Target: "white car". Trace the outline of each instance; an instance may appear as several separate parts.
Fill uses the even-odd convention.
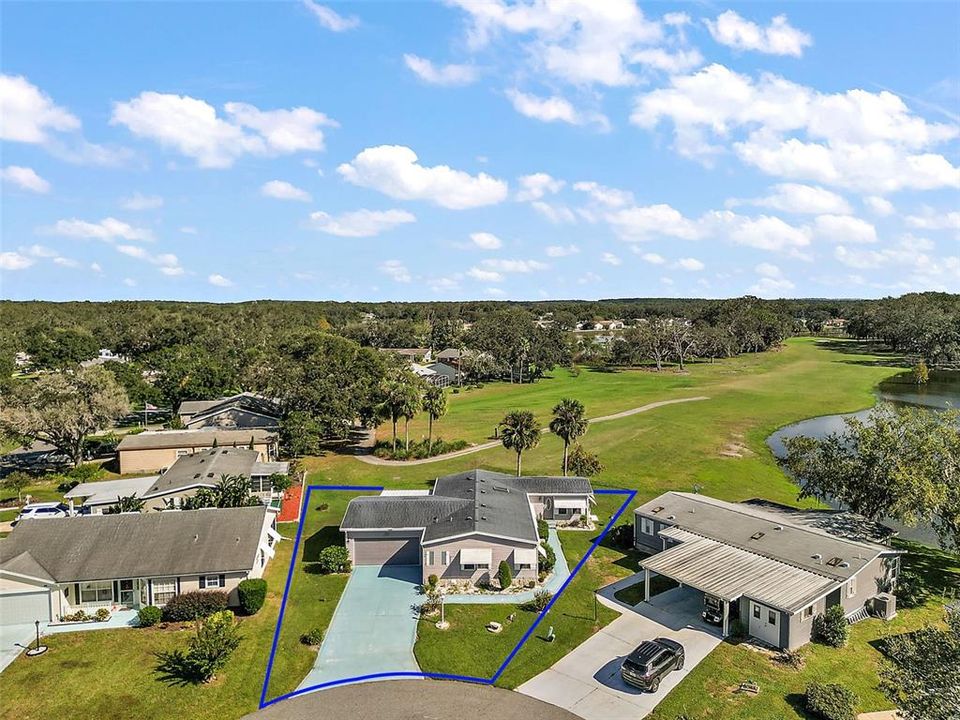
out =
[[[64,517],[69,517],[69,507],[63,503],[57,502],[46,502],[42,503],[32,503],[24,506],[12,524],[15,525],[26,519],[42,519]]]

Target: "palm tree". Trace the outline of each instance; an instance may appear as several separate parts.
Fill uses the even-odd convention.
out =
[[[553,408],[553,417],[550,422],[549,430],[563,440],[563,475],[566,476],[568,472],[568,457],[570,444],[576,441],[586,433],[589,421],[585,417],[585,410],[583,405],[579,400],[564,398]]]
[[[541,428],[534,415],[531,411],[512,411],[506,415],[501,423],[501,440],[504,447],[515,451],[517,455],[517,476],[521,476],[521,460],[522,454],[525,450],[534,448],[539,444],[541,433]]]
[[[398,373],[384,381],[380,389],[380,401],[377,407],[377,415],[381,418],[390,420],[392,424],[392,452],[396,452],[397,434],[397,426],[399,419],[408,415],[412,417],[420,407],[413,408],[413,402],[411,398],[411,389],[416,389],[410,379]]]
[[[432,453],[432,432],[434,420],[438,419],[447,413],[447,396],[439,386],[430,386],[424,395],[423,400],[423,410],[428,413],[429,420],[428,431],[428,455]]]
[[[419,380],[415,379],[411,380],[407,378],[405,382],[401,382],[402,390],[399,403],[400,416],[404,418],[405,446],[405,450],[409,452],[409,421],[422,409],[422,385]]]

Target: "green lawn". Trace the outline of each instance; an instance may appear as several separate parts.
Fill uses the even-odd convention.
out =
[[[583,445],[599,454],[607,469],[594,481],[597,487],[637,489],[636,505],[668,489],[689,490],[698,483],[704,492],[730,501],[759,497],[796,503],[796,491],[770,454],[763,440],[776,428],[811,416],[855,410],[872,405],[876,383],[898,371],[887,359],[861,353],[856,343],[838,343],[843,352],[827,348],[812,338],[790,340],[782,350],[692,366],[688,374],[636,371],[607,373],[585,370],[576,377],[564,370],[533,385],[496,384],[451,397],[451,412],[435,428],[444,437],[482,441],[508,409],[531,408],[545,425],[553,402],[566,394],[582,400],[593,417],[665,399],[706,394],[710,400],[669,406],[590,428]],[[52,637],[50,654],[40,659],[17,661],[0,676],[0,718],[47,718],[72,713],[121,717],[135,707],[137,717],[236,718],[256,708],[293,542],[285,542],[267,571],[272,595],[265,610],[244,622],[245,642],[218,682],[204,687],[169,688],[152,675],[153,653],[176,640],[169,632],[101,631]],[[765,682],[753,653],[725,643],[667,698],[656,720],[671,720],[689,704],[693,718],[800,718],[785,696],[796,692],[811,677],[849,676],[871,709],[883,705],[875,689],[875,659],[864,643],[888,627],[871,620],[855,627],[852,647],[838,652],[810,645],[807,672],[772,669],[759,698],[729,700],[724,688],[748,672]],[[614,616],[601,607],[594,621],[594,589],[637,571],[636,556],[603,545],[595,553],[500,679],[500,685],[515,687],[556,661]],[[425,669],[473,674],[496,667],[533,617],[519,611],[515,622],[497,637],[481,628],[505,608],[449,608],[454,629],[442,635],[424,625],[416,651]],[[310,483],[376,485],[398,488],[429,488],[437,476],[476,467],[512,472],[515,460],[511,451],[496,448],[455,459],[408,468],[372,466],[347,455],[330,454],[306,460]],[[303,572],[296,575],[270,694],[286,692],[299,684],[313,660],[313,652],[298,643],[300,632],[329,621],[338,580]],[[346,499],[327,499],[329,511],[316,511],[320,496],[311,498],[305,537],[331,538]],[[555,437],[545,436],[539,448],[524,454],[524,472],[551,474],[558,472],[562,445]],[[587,550],[591,533],[563,533],[565,553],[573,562]],[[932,608],[901,612],[891,629],[914,627],[936,614]],[[601,496],[598,515],[608,518],[620,500]],[[539,639],[552,624],[558,640],[550,644]],[[414,423],[411,437],[424,430]],[[715,703],[706,692],[719,692]]]

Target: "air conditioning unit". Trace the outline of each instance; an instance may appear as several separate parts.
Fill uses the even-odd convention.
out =
[[[874,616],[885,620],[889,620],[896,616],[896,597],[888,593],[881,593],[872,599],[871,603],[872,605],[871,609]]]

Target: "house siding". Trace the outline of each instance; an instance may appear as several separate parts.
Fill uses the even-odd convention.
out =
[[[565,521],[576,520],[589,510],[589,499],[587,495],[552,495],[548,494],[536,495],[530,494],[528,498],[536,517],[546,520],[560,520]],[[568,509],[567,514],[560,514],[554,506],[554,500],[559,498],[582,502],[582,509],[578,510]]]
[[[659,552],[665,549],[664,538],[659,537],[659,532],[665,528],[672,526],[672,523],[665,523],[654,516],[646,515],[639,513],[635,513],[634,518],[634,545],[639,550],[655,553]],[[653,533],[649,534],[641,532],[641,518],[653,521]]]
[[[128,449],[118,451],[120,470],[120,474],[148,473],[172,466],[178,458],[178,451],[192,454],[204,450],[212,449],[210,444],[200,445],[192,446],[185,446],[174,448]],[[261,460],[271,457],[269,443],[254,443],[254,449],[259,452]],[[242,447],[249,447],[245,443]]]
[[[536,579],[538,572],[537,568],[518,570],[514,563],[513,553],[515,549],[536,549],[535,543],[512,542],[477,534],[453,541],[423,546],[423,581],[426,582],[430,575],[436,575],[440,580],[479,583],[490,582],[496,575],[500,561],[505,561],[510,565],[515,579]],[[459,554],[462,549],[487,549],[491,550],[492,557],[490,568],[470,570],[461,570]],[[448,564],[442,563],[442,552],[448,552]],[[433,553],[434,564],[428,564],[429,552]]]

